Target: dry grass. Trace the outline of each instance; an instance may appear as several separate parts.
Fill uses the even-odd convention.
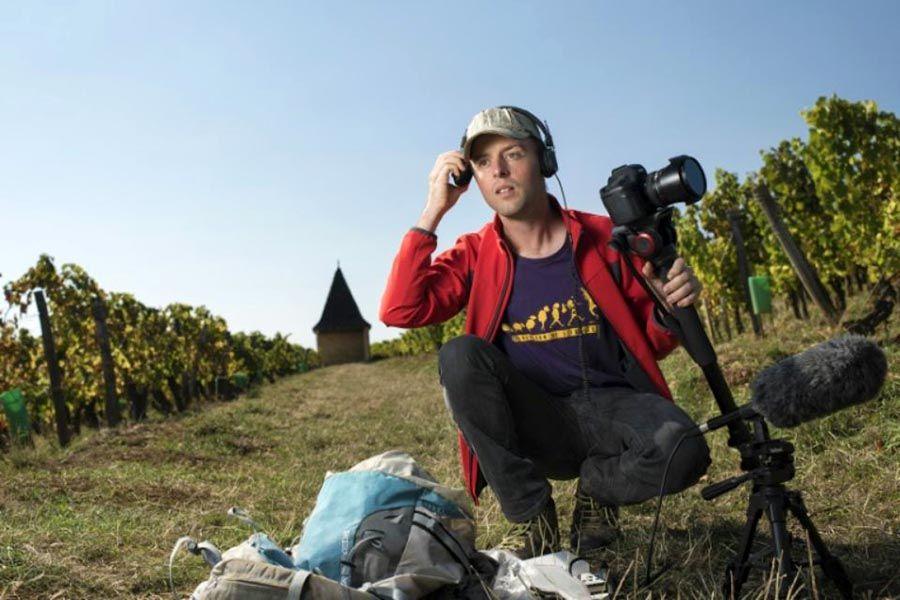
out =
[[[433,355],[328,368],[289,378],[233,403],[199,407],[188,415],[82,436],[64,451],[41,439],[36,450],[17,451],[0,458],[0,598],[168,598],[165,565],[171,546],[181,534],[211,540],[223,548],[240,542],[249,532],[223,516],[232,504],[246,508],[278,541],[287,544],[298,534],[327,469],[343,469],[368,456],[393,448],[408,450],[442,482],[458,482],[456,437],[441,398]],[[843,561],[863,598],[900,597],[900,540],[900,393],[898,327],[877,335],[889,354],[891,373],[879,400],[782,433],[796,444],[798,473],[791,486],[803,491],[806,503],[827,544]],[[744,487],[709,504],[695,488],[666,500],[655,560],[669,569],[648,589],[642,586],[644,559],[653,513],[652,502],[622,510],[623,537],[607,557],[619,581],[618,598],[720,598],[721,577],[743,525],[747,493]],[[823,323],[800,324],[782,313],[761,342],[748,333],[718,347],[720,361],[740,403],[747,398],[747,384],[761,366],[834,335]],[[680,404],[698,420],[715,414],[714,404],[697,370],[681,350],[662,364]],[[510,529],[487,491],[477,512],[480,548],[495,546]],[[727,447],[721,431],[710,438],[714,461],[705,484],[737,473],[737,453]],[[181,558],[175,568],[175,583],[184,594],[209,573],[197,558]],[[825,598],[837,595],[828,582],[803,576],[781,598],[812,594]],[[758,572],[745,587],[745,598],[775,598],[774,579]],[[574,482],[554,483],[563,529],[568,527]],[[861,305],[849,314],[859,316]]]

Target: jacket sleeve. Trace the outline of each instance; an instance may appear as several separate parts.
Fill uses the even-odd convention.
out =
[[[391,268],[379,308],[379,318],[385,325],[406,328],[419,327],[448,320],[463,309],[468,298],[469,284],[468,279],[471,257],[464,237],[459,238],[453,247],[443,252],[432,260],[431,256],[437,246],[437,237],[431,232],[413,227],[405,235]]]
[[[678,346],[679,342],[676,334],[663,325],[656,314],[656,307],[652,298],[647,294],[640,282],[635,279],[625,261],[630,259],[640,274],[645,260],[637,256],[631,255],[627,258],[620,255],[620,267],[622,271],[622,290],[638,323],[642,325],[653,350],[654,358],[658,361],[664,358]]]

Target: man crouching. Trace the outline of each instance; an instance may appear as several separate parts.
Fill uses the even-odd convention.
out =
[[[585,556],[609,545],[618,534],[618,506],[644,502],[658,493],[665,462],[682,432],[696,424],[675,403],[657,363],[677,346],[677,337],[660,322],[651,299],[623,262],[630,259],[671,305],[688,306],[696,302],[702,287],[682,258],[675,261],[665,284],[654,275],[652,265],[637,257],[624,256],[608,247],[613,225],[608,217],[562,208],[546,190],[545,179],[556,172],[556,159],[549,128],[529,112],[515,107],[495,107],[479,112],[468,126],[460,150],[440,154],[430,175],[427,203],[417,225],[407,232],[392,266],[380,308],[380,319],[387,325],[410,328],[446,321],[466,308],[465,334],[448,342],[440,349],[439,370],[446,401],[458,428],[464,479],[474,500],[486,484],[495,492],[505,517],[515,524],[520,558],[558,551],[561,538],[549,479],[578,479],[570,539],[572,550]],[[461,177],[469,169],[495,218],[478,231],[462,235],[451,248],[433,258],[438,224],[469,186],[449,184],[449,176]],[[702,437],[692,437],[681,445],[669,471],[666,493],[677,492],[697,482],[710,464],[708,447]]]

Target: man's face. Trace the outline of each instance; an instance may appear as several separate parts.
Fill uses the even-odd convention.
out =
[[[545,186],[538,159],[539,145],[537,141],[532,139],[516,139],[494,134],[485,134],[477,138],[473,144],[471,154],[471,160],[478,187],[489,206],[501,216],[511,218],[526,218],[532,214],[537,203],[545,200]]]

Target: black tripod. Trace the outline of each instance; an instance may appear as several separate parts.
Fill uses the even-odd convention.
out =
[[[793,445],[784,440],[770,438],[767,425],[761,416],[748,418],[753,424],[753,433],[744,421],[737,419],[728,423],[729,435],[728,444],[740,451],[743,474],[706,487],[701,493],[704,499],[711,500],[747,481],[753,482],[741,543],[737,553],[726,569],[723,591],[726,598],[737,598],[758,556],[751,556],[751,549],[761,517],[765,513],[771,525],[773,548],[762,554],[774,556],[778,563],[778,585],[791,585],[798,567],[820,565],[825,573],[836,585],[844,598],[851,598],[852,584],[838,559],[830,553],[811,520],[799,492],[786,489],[784,483],[794,477]],[[629,269],[655,303],[668,327],[676,333],[687,352],[702,370],[722,415],[737,413],[737,408],[717,361],[717,357],[694,307],[667,309],[663,301],[638,272],[630,260],[626,260]],[[618,226],[613,229],[613,239],[609,244],[620,252],[636,254],[650,260],[663,282],[676,257],[676,235],[671,219],[671,208],[665,208],[645,218],[639,226]],[[806,532],[817,556],[811,561],[794,560],[791,550],[792,539],[787,527],[787,516],[792,513]]]
[[[851,598],[853,586],[839,560],[830,553],[809,516],[800,492],[787,489],[783,483],[791,480],[795,473],[792,444],[784,440],[770,438],[767,425],[761,416],[751,417],[754,431],[754,440],[740,446],[742,457],[751,458],[758,466],[739,475],[705,487],[700,493],[705,500],[711,500],[730,491],[746,481],[753,481],[746,521],[742,530],[740,545],[735,556],[726,568],[723,592],[726,598],[738,598],[753,565],[766,570],[774,559],[777,565],[776,598],[793,583],[798,567],[811,567],[818,564],[847,600]],[[788,514],[793,515],[806,533],[816,556],[795,561],[792,551],[792,536],[787,527]],[[758,554],[752,556],[751,551],[759,523],[764,514],[770,524],[773,546]]]

